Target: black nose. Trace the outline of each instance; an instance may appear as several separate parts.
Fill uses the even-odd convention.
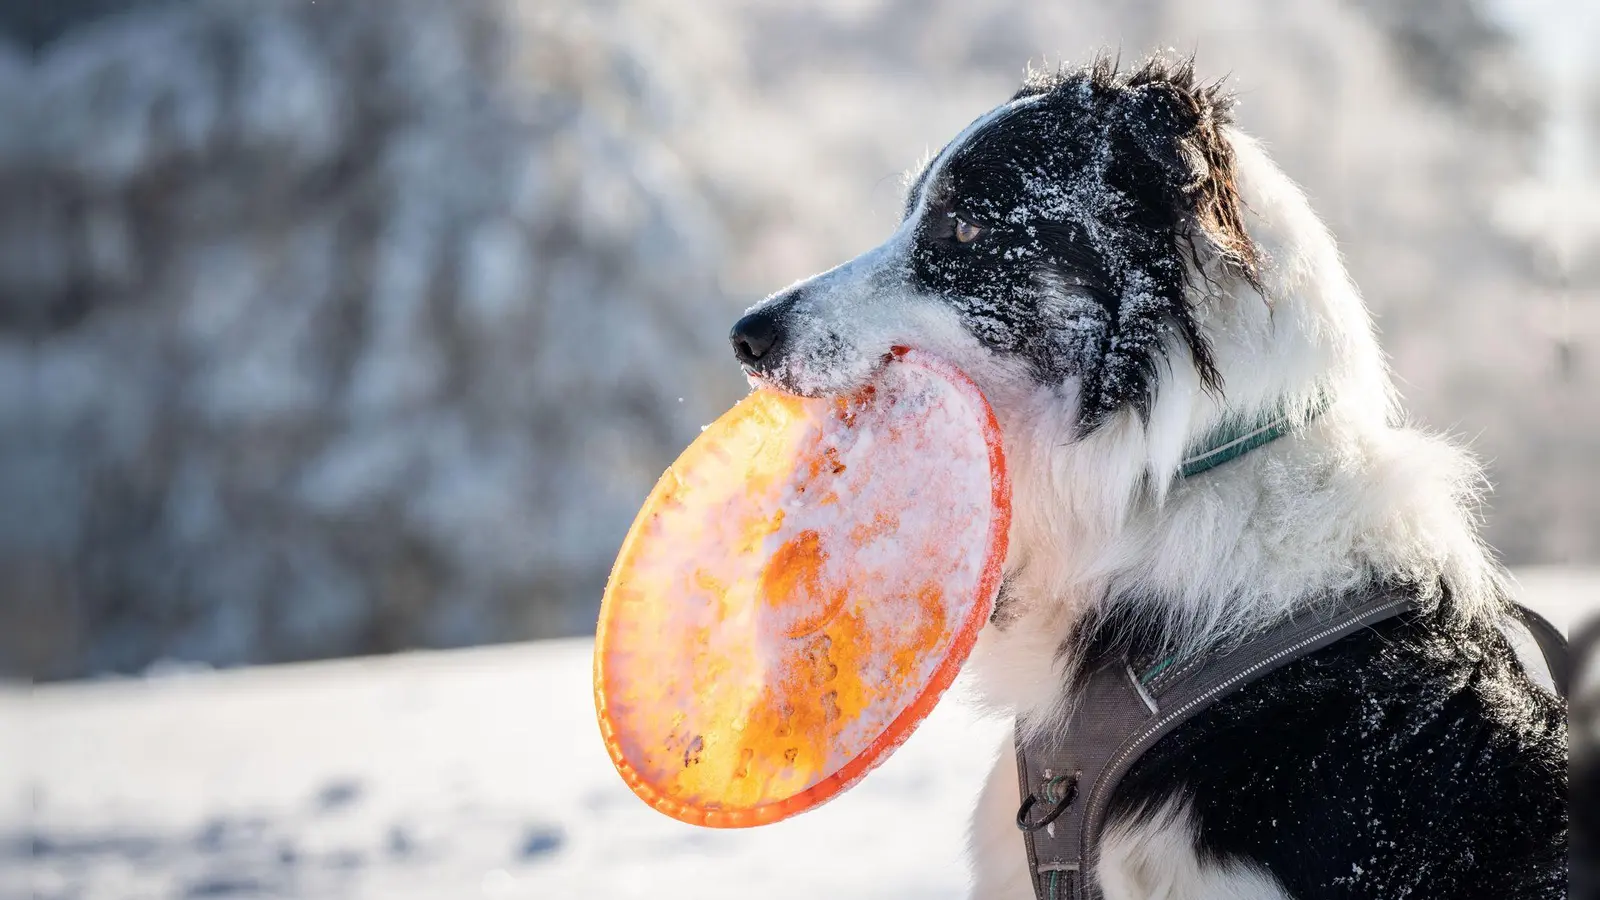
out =
[[[760,311],[746,315],[737,321],[730,332],[730,339],[736,356],[741,363],[752,366],[772,352],[782,336],[782,329],[777,317],[766,311]]]

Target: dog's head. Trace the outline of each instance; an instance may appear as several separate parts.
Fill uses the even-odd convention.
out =
[[[1011,100],[972,123],[923,168],[910,187],[902,223],[884,244],[843,265],[782,290],[752,308],[731,331],[735,353],[750,374],[793,392],[812,395],[847,392],[867,381],[895,345],[917,346],[947,356],[976,373],[1004,371],[1007,379],[1075,399],[1078,430],[1091,431],[1120,409],[1148,413],[1163,359],[1180,355],[1207,389],[1220,387],[1209,338],[1196,324],[1196,294],[1220,279],[1256,285],[1259,252],[1244,231],[1234,180],[1234,156],[1221,131],[1228,121],[1228,101],[1215,87],[1197,84],[1191,64],[1154,60],[1128,73],[1103,60],[1081,71],[1032,75]]]
[[[898,345],[941,355],[966,371],[989,398],[1003,431],[1013,499],[1003,616],[976,653],[992,661],[986,693],[1011,708],[1042,709],[1061,696],[1062,672],[1043,676],[1027,660],[1063,660],[1062,641],[1081,611],[1125,600],[1131,617],[1189,649],[1214,646],[1304,602],[1384,578],[1422,584],[1441,571],[1454,596],[1491,598],[1496,579],[1470,524],[1475,468],[1449,445],[1391,426],[1395,408],[1392,386],[1365,306],[1304,194],[1230,120],[1230,99],[1196,79],[1191,63],[1155,60],[1123,73],[1104,60],[1079,70],[1031,76],[1011,100],[976,120],[940,151],[912,181],[902,222],[886,242],[851,261],[765,298],[734,326],[731,338],[740,363],[757,379],[805,396],[850,393],[867,383]],[[1186,462],[1263,433],[1262,422],[1297,435],[1204,476],[1202,489],[1178,490]],[[1025,616],[1037,616],[1026,629],[1006,626]]]

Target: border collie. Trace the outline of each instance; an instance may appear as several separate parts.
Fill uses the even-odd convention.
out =
[[[750,377],[805,396],[850,392],[866,383],[895,345],[921,347],[959,364],[984,390],[1001,422],[1015,494],[1004,589],[969,665],[981,698],[1031,732],[1068,727],[1086,646],[1110,636],[1154,653],[1199,654],[1238,641],[1294,613],[1378,587],[1411,591],[1420,611],[1376,625],[1260,680],[1163,739],[1119,785],[1093,873],[1107,898],[1563,897],[1568,863],[1565,707],[1521,669],[1498,625],[1507,609],[1505,576],[1479,539],[1475,512],[1481,471],[1458,447],[1404,425],[1370,316],[1306,197],[1231,120],[1229,97],[1195,77],[1192,61],[1152,60],[1130,71],[1102,58],[1084,69],[1030,74],[1015,96],[969,125],[915,174],[898,228],[879,248],[765,298],[733,328],[734,351]],[[1019,803],[1013,748],[1005,743],[977,806],[971,835],[976,898],[1032,898],[1024,841],[1014,822]],[[1291,433],[1201,474],[1182,477],[1185,454],[1228,422],[1286,417]]]

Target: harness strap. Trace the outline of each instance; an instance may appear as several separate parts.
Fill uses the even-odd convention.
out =
[[[1231,651],[1198,658],[1179,665],[1165,660],[1141,677],[1124,656],[1098,660],[1086,681],[1079,704],[1065,730],[1031,736],[1019,724],[1016,733],[1019,793],[1023,800],[1016,822],[1024,835],[1036,896],[1040,900],[1098,900],[1103,897],[1093,876],[1099,841],[1115,787],[1141,756],[1162,739],[1218,701],[1286,665],[1330,645],[1355,632],[1417,608],[1410,595],[1382,592],[1328,614],[1307,614],[1286,621]],[[1565,698],[1571,670],[1566,638],[1551,623],[1521,604],[1513,604],[1514,613],[1532,635],[1546,661],[1559,694]]]
[[[1117,784],[1147,750],[1216,702],[1288,664],[1328,646],[1357,631],[1418,608],[1408,594],[1380,592],[1332,613],[1298,615],[1228,652],[1206,656],[1176,666],[1165,660],[1141,678],[1124,656],[1097,660],[1085,683],[1079,703],[1066,729],[1032,736],[1019,725],[1015,736],[1020,797],[1024,798],[1016,824],[1023,831],[1030,870],[1038,900],[1097,900],[1102,896],[1093,875],[1105,817]],[[1546,620],[1519,604],[1513,607],[1543,652],[1560,695],[1566,696],[1569,668],[1566,638]]]
[[[1572,670],[1572,656],[1567,637],[1554,625],[1536,611],[1519,603],[1513,603],[1513,612],[1532,636],[1545,662],[1558,695],[1564,699],[1568,697]]]

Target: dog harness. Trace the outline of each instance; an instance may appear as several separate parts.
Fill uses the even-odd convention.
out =
[[[1418,608],[1410,596],[1385,591],[1332,613],[1295,617],[1233,650],[1178,663],[1166,661],[1138,670],[1126,656],[1118,655],[1096,661],[1068,729],[1031,738],[1018,727],[1015,747],[1021,798],[1016,824],[1024,833],[1030,870],[1038,900],[1098,900],[1102,895],[1092,874],[1105,816],[1118,783],[1148,749],[1217,702],[1278,669],[1369,626]],[[1559,695],[1566,696],[1568,675],[1566,640],[1554,626],[1534,612],[1519,605],[1514,610],[1542,652]]]
[[[1103,896],[1094,875],[1098,843],[1115,789],[1144,753],[1212,705],[1278,669],[1372,625],[1417,609],[1414,599],[1402,590],[1381,590],[1371,595],[1354,597],[1335,609],[1292,617],[1235,648],[1182,661],[1167,660],[1142,664],[1125,654],[1110,654],[1093,660],[1069,728],[1030,737],[1019,724],[1015,738],[1020,804],[1015,822],[1024,835],[1030,873],[1038,900],[1098,900]],[[1288,418],[1279,412],[1273,419],[1208,442],[1217,449],[1185,460],[1182,475],[1192,476],[1279,437],[1291,428]],[[1567,644],[1561,632],[1533,611],[1516,604],[1513,609],[1540,649],[1558,693],[1565,698],[1569,678]],[[1310,416],[1326,407],[1319,401]]]

